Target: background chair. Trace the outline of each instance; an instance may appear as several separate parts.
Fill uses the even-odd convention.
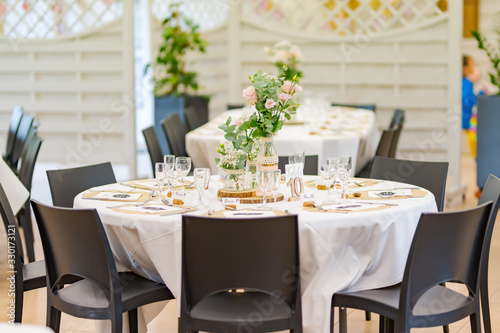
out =
[[[161,123],[169,145],[171,153],[176,156],[188,156],[186,152],[185,143],[185,137],[188,131],[185,124],[181,121],[180,117],[177,113],[173,113],[161,121]]]
[[[493,233],[494,225],[500,204],[500,179],[491,174],[488,177],[482,192],[481,196],[478,201],[478,206],[491,200],[494,204],[491,212],[490,221],[483,247],[483,252],[482,256],[480,285],[481,305],[485,333],[492,333],[489,300],[489,296],[488,277],[489,257],[492,233]]]
[[[193,112],[191,113],[195,115],[195,122],[193,119],[189,119],[185,117],[186,124],[190,131],[208,122],[209,116],[209,99],[203,96],[189,96],[189,98],[185,98],[184,113],[186,116],[186,108],[192,108]],[[191,125],[197,127],[190,127]]]
[[[12,164],[12,157],[14,146],[14,144],[20,123],[22,119],[23,115],[23,110],[21,106],[17,105],[14,108],[10,118],[9,126],[6,143],[6,147],[5,154],[3,157],[7,164],[11,166]]]
[[[365,109],[370,110],[374,112],[376,111],[376,105],[374,104],[349,104],[332,102],[331,105],[332,106],[348,107],[355,108]]]
[[[438,211],[442,211],[444,207],[445,188],[449,163],[447,162],[431,162],[402,160],[389,158],[375,157],[371,174],[369,178],[395,181],[407,183],[422,187],[430,191],[434,195],[437,205]]]
[[[105,163],[85,166],[81,167],[56,170],[47,170],[47,175],[53,203],[54,206],[64,207],[73,208],[73,202],[76,195],[85,190],[93,187],[107,184],[116,183],[116,179],[110,162]]]
[[[399,138],[397,135],[398,129],[393,127],[392,129],[387,129],[383,130],[382,134],[379,141],[375,154],[375,157],[391,157],[392,148],[395,140]],[[370,177],[371,172],[373,165],[373,160],[371,160],[363,169],[356,174],[356,177],[366,178]]]
[[[150,158],[151,163],[153,172],[153,175],[155,175],[155,164],[158,162],[163,162],[163,154],[154,126],[150,126],[142,131],[147,147]]]
[[[45,265],[44,261],[31,262],[26,265],[24,261],[24,253],[19,231],[16,221],[7,197],[1,184],[0,185],[0,214],[3,221],[9,245],[9,253],[12,257],[7,258],[14,261],[13,266],[8,267],[10,271],[14,271],[15,295],[15,316],[14,321],[19,323],[22,322],[23,306],[23,300],[24,292],[44,287],[46,286],[46,282]],[[14,244],[12,248],[10,244]]]
[[[243,104],[227,104],[226,106],[226,110],[240,109],[246,106]]]
[[[186,121],[186,125],[189,132],[207,123],[208,121],[208,117],[206,117],[202,114],[198,113],[201,111],[198,109],[196,109],[190,106],[189,106],[184,109],[184,117]]]
[[[345,308],[355,308],[378,313],[396,323],[395,332],[410,332],[411,327],[421,327],[442,326],[470,316],[472,332],[480,332],[479,283],[481,255],[483,242],[486,237],[492,203],[490,202],[470,210],[450,213],[424,213],[421,217],[410,249],[402,283],[392,287],[355,292],[338,292],[332,296],[331,325],[333,325],[335,307],[343,308],[340,312],[340,332],[346,332],[346,323]],[[445,282],[455,282],[465,285],[469,291],[467,296],[440,285]]]
[[[393,113],[389,127],[390,128],[394,128],[399,125],[403,125],[405,121],[405,111],[401,109],[395,109]]]
[[[306,155],[305,157],[304,170],[304,175],[318,175],[318,155]],[[285,165],[288,164],[288,156],[279,156],[278,167],[282,172],[284,175],[285,171]]]
[[[24,144],[24,148],[19,163],[18,177],[26,189],[31,193],[33,174],[37,159],[43,140],[32,131]],[[31,217],[31,208],[28,199],[17,215],[19,225],[23,228],[27,254],[29,262],[35,262],[34,245],[34,240],[33,225]]]
[[[182,243],[181,314],[179,321],[179,332],[197,331],[220,332],[232,332],[253,330],[257,323],[259,332],[267,332],[285,330],[298,333],[302,332],[300,278],[297,216],[288,216],[259,219],[223,219],[209,218],[183,215]],[[257,317],[253,323],[251,314],[260,310],[255,304],[274,304],[264,317]],[[239,292],[232,292],[235,288]]]
[[[22,118],[14,141],[11,162],[11,168],[17,173],[17,165],[22,153],[24,145],[29,135],[33,128],[34,118],[28,114],[24,114]]]
[[[396,109],[393,114],[389,128],[392,129],[396,129],[392,142],[388,157],[395,158],[396,156],[397,148],[399,141],[400,136],[402,132],[404,123],[405,121],[405,111],[401,109]]]
[[[144,305],[174,298],[169,289],[163,284],[154,282],[144,278],[132,272],[121,273],[117,272],[111,249],[106,235],[96,210],[81,210],[46,206],[36,201],[32,201],[33,208],[39,228],[44,252],[47,274],[47,326],[59,333],[60,316],[62,312],[81,318],[92,319],[111,319],[112,333],[122,333],[122,312],[128,312],[130,331],[137,332],[137,308]],[[82,279],[70,285],[63,286],[67,277],[77,277]]]

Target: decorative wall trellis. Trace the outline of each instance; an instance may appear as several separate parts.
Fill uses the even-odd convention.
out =
[[[35,34],[11,27],[21,27],[20,22],[4,25],[4,36],[0,36],[0,117],[2,124],[7,124],[9,115],[16,103],[22,105],[26,112],[33,114],[40,122],[39,133],[45,140],[39,157],[40,161],[58,163],[66,166],[107,161],[128,166],[131,174],[135,174],[134,81],[133,68],[133,1],[127,1],[122,4],[118,1],[85,0],[81,1],[66,1],[62,12],[68,18],[73,16],[78,3],[88,3],[87,10],[79,17],[79,22],[64,19],[65,25],[64,34],[58,36],[54,31],[56,25],[47,21],[48,15],[33,23]],[[18,15],[17,7],[22,1],[6,1],[13,4],[3,17],[18,17],[21,22],[27,18]],[[53,2],[37,0],[27,2],[33,5]],[[4,137],[6,127],[2,126],[0,136]],[[105,15],[116,15],[112,22]],[[30,11],[36,11],[36,6]]]

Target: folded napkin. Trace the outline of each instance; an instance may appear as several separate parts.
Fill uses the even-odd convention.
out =
[[[87,193],[82,196],[83,199],[103,200],[112,201],[136,202],[140,201],[140,199],[143,194],[141,193],[124,193],[102,192],[90,192],[92,193]]]
[[[393,189],[393,190],[373,191],[368,191],[368,197],[373,198],[383,198],[388,197],[386,198],[401,196],[412,196],[412,190],[410,189]]]

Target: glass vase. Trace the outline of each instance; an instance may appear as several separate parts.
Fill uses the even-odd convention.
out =
[[[239,169],[233,170],[220,168],[219,173],[222,180],[224,186],[224,190],[229,191],[236,191],[243,190],[245,182],[244,183],[245,177],[245,169]]]
[[[274,170],[278,169],[278,156],[275,149],[273,141],[274,137],[271,135],[262,138],[262,144],[257,156],[257,160],[258,170]]]
[[[253,189],[258,188],[257,183],[257,161],[251,161],[247,160],[246,162],[245,171],[245,188],[249,188]]]

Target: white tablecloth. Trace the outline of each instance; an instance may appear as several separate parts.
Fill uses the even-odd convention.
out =
[[[279,156],[286,156],[295,151],[305,151],[306,155],[318,155],[320,165],[325,163],[328,157],[346,155],[352,156],[353,170],[359,171],[374,156],[378,143],[379,137],[374,112],[362,109],[338,108],[332,107],[326,114],[321,126],[311,130],[311,124],[286,125],[274,136],[274,145]],[[217,169],[214,159],[218,157],[216,149],[224,140],[222,131],[216,127],[225,122],[230,115],[234,121],[244,113],[240,110],[225,112],[203,126],[190,132],[186,136],[186,149],[195,167],[209,167],[214,174]],[[311,131],[316,134],[310,135]]]
[[[19,211],[29,197],[29,193],[28,191],[6,163],[1,157],[0,160],[0,182],[5,191],[10,204],[15,215]]]
[[[332,213],[317,213],[304,211],[301,202],[278,202],[280,208],[299,214],[299,231],[303,317],[304,332],[311,333],[329,332],[330,301],[333,293],[343,290],[361,290],[392,285],[401,281],[408,252],[417,223],[422,212],[433,212],[437,210],[433,195],[429,193],[424,197],[383,201],[398,204],[387,209],[365,212],[354,212],[346,214]],[[116,212],[106,207],[119,204],[115,202],[82,199],[81,194],[75,198],[75,207],[84,208],[97,208],[103,223],[117,261],[126,267],[155,281],[163,281],[178,300],[180,295],[181,253],[181,215],[157,216],[136,215]],[[222,185],[213,177],[206,195],[211,206],[218,210],[223,206],[216,199],[216,192]],[[314,193],[318,202],[324,200],[326,192],[306,187],[306,194]],[[389,188],[397,183],[382,182],[374,187]],[[288,198],[289,192],[283,185],[280,191]],[[110,189],[117,185],[105,185]],[[192,195],[196,197],[196,191],[191,191]]]

